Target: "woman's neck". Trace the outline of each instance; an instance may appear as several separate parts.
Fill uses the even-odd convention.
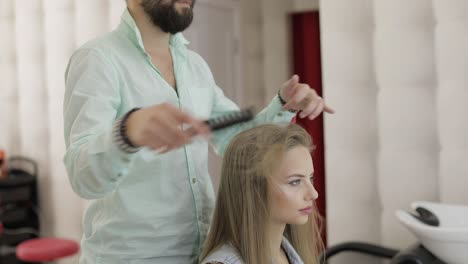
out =
[[[269,225],[269,230],[268,235],[269,233],[270,248],[272,256],[275,261],[275,263],[278,263],[278,260],[282,259],[282,257],[284,254],[281,246],[284,232],[285,230],[286,225],[284,224],[278,224],[273,223]]]

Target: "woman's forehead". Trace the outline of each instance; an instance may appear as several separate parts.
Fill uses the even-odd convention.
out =
[[[278,177],[287,177],[288,175],[297,174],[301,175],[308,176],[313,172],[313,165],[311,156],[308,149],[302,146],[298,146],[291,149],[285,152],[282,156],[277,162],[277,173],[276,173]]]

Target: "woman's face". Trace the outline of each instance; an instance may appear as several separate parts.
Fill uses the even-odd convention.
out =
[[[309,216],[312,212],[313,201],[319,196],[313,185],[313,174],[314,170],[311,156],[307,148],[302,146],[298,146],[287,151],[277,170],[271,176],[269,183],[270,210],[273,223],[282,224],[305,224],[308,220]]]

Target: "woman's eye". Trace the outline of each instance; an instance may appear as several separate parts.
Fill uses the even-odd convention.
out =
[[[299,179],[297,180],[291,181],[289,184],[293,186],[296,186],[300,184],[301,180]]]

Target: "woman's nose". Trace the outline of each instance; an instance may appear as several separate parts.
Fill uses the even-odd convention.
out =
[[[319,195],[316,189],[313,187],[313,199],[316,200],[317,199]]]
[[[312,185],[314,184],[310,184],[307,188],[308,188],[307,196],[307,200],[316,200],[318,197],[318,193],[314,186]]]

